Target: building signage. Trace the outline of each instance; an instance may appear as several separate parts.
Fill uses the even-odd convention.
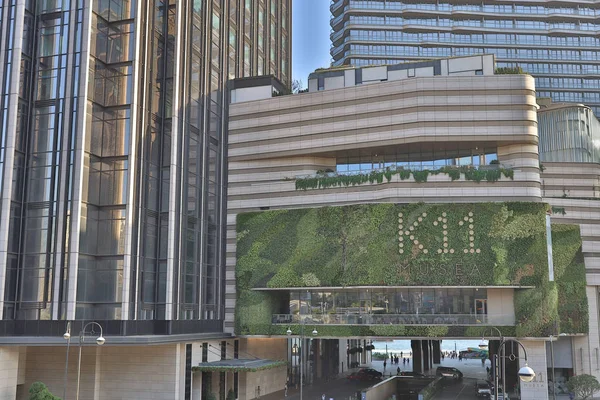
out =
[[[399,253],[402,254],[411,247],[410,251],[417,251],[426,254],[431,252],[439,254],[445,254],[464,253],[465,255],[482,253],[480,249],[475,245],[475,236],[474,215],[471,211],[461,219],[454,225],[449,224],[446,212],[442,212],[439,216],[429,214],[423,211],[412,223],[405,221],[405,215],[401,212],[398,215],[399,245]],[[418,226],[428,224],[436,228],[440,231],[437,237],[431,238],[425,240],[417,235],[415,231]],[[464,237],[469,239],[461,243],[452,243],[449,239],[449,231],[463,230]]]

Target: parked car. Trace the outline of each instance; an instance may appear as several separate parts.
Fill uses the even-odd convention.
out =
[[[460,370],[456,369],[458,368],[441,366],[437,368],[436,372],[436,376],[440,377],[449,378],[453,378],[454,380],[458,380],[463,378],[463,374]]]
[[[348,375],[347,379],[351,381],[378,381],[382,380],[382,373],[376,370],[369,368],[363,368],[349,375]]]
[[[417,372],[409,371],[401,371],[399,375],[401,376],[419,378],[424,378],[427,377],[423,374]]]
[[[476,384],[476,388],[477,396],[479,397],[483,397],[487,399],[491,398],[492,396],[493,390],[493,386],[490,382],[482,380],[478,380]]]

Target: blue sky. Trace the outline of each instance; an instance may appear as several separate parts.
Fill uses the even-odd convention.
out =
[[[330,0],[293,0],[293,5],[292,16],[293,20],[292,27],[292,77],[302,81],[304,88],[308,85],[308,75],[317,68],[330,66],[330,41],[329,37],[330,33],[330,13],[329,8],[330,4]]]

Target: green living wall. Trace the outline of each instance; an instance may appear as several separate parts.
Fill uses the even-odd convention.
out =
[[[585,273],[578,225],[552,225],[555,282],[548,282],[548,272],[545,216],[549,206],[539,203],[416,204],[380,204],[274,211],[240,214],[237,220],[237,285],[236,334],[283,334],[288,327],[271,325],[271,314],[281,312],[277,306],[285,301],[281,294],[252,291],[253,288],[380,285],[462,285],[475,286],[518,285],[536,288],[515,290],[515,313],[518,324],[514,327],[501,327],[507,335],[526,336],[545,336],[554,332],[587,333],[587,299],[585,293]],[[340,336],[480,336],[479,327],[409,326],[322,326],[319,330],[323,335]]]

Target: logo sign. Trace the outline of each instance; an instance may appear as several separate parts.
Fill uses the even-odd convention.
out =
[[[463,253],[467,255],[479,254],[482,250],[477,247],[475,241],[474,215],[472,211],[466,215],[454,226],[449,224],[447,216],[445,212],[438,216],[433,216],[424,211],[411,223],[405,220],[405,217],[401,211],[398,215],[399,254],[419,252],[423,254],[433,253],[446,254]],[[418,237],[415,229],[422,224],[429,224],[439,229],[439,240],[435,240],[436,243],[428,243]],[[468,243],[450,243],[448,234],[452,230],[458,230],[459,228],[468,234]]]

